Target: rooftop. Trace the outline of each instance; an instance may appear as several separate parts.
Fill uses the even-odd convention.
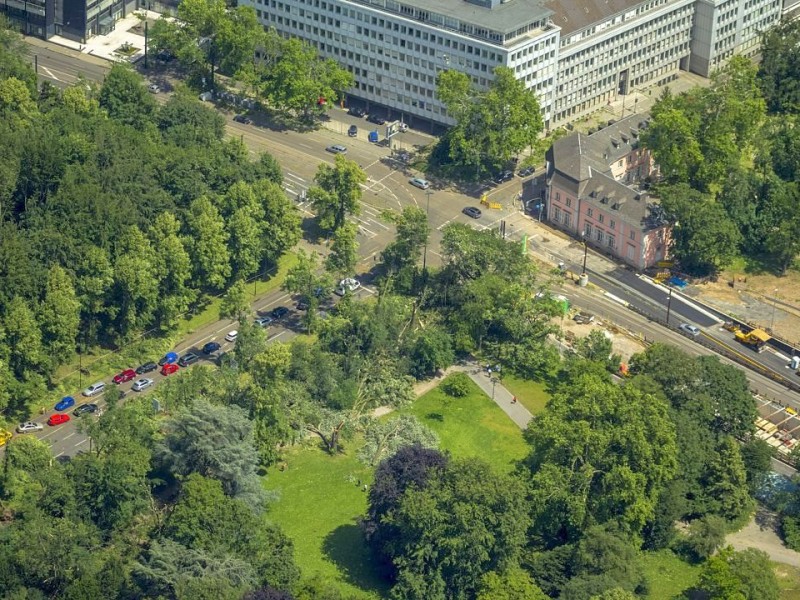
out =
[[[642,0],[581,0],[577,2],[573,0],[545,0],[543,4],[555,13],[552,18],[555,25],[561,28],[561,36],[565,37],[575,32],[580,31],[596,23],[604,21],[617,14],[627,12],[632,8],[642,3]]]

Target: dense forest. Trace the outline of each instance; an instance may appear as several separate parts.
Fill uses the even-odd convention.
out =
[[[300,237],[300,218],[281,188],[282,175],[279,165],[266,153],[253,162],[239,139],[225,139],[223,116],[199,102],[189,90],[179,91],[159,106],[133,70],[116,64],[101,89],[87,82],[61,91],[45,84],[37,90],[35,75],[23,57],[24,50],[12,34],[4,33],[0,39],[0,145],[5,149],[0,170],[0,414],[21,419],[43,398],[56,367],[75,358],[76,351],[96,346],[113,347],[125,344],[145,331],[169,332],[182,316],[236,282],[267,271]]]
[[[792,266],[800,251],[800,151],[798,129],[798,83],[800,79],[800,22],[790,21],[763,34],[762,61],[757,66],[744,57],[735,57],[712,77],[711,85],[674,96],[666,90],[651,111],[652,121],[642,141],[652,149],[664,180],[657,189],[664,206],[676,221],[673,251],[685,271],[699,275],[714,274],[741,256],[752,266],[782,275]]]

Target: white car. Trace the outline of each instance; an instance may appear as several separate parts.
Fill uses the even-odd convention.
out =
[[[238,332],[237,330],[233,330],[229,332],[228,332],[226,336],[225,335],[225,340],[229,342],[235,342],[238,336]]]
[[[105,389],[105,382],[98,382],[91,385],[85,389],[82,393],[83,396],[88,397],[92,397],[103,393]]]
[[[16,431],[21,434],[34,432],[43,430],[43,425],[39,423],[33,422],[24,422],[26,423],[21,423],[17,426]]]
[[[158,94],[160,91],[160,87],[156,84],[151,84],[148,88],[148,89],[151,93]]]
[[[699,328],[693,325],[682,323],[678,328],[686,333],[694,337],[698,336],[701,332]]]
[[[344,296],[347,291],[354,292],[360,288],[361,286],[360,282],[353,278],[346,278],[341,280],[335,293],[340,296]]]
[[[134,383],[132,387],[132,391],[142,391],[154,384],[154,380],[147,378],[141,378]]]
[[[422,178],[413,178],[409,180],[410,184],[423,190],[427,190],[430,186],[430,182]]]

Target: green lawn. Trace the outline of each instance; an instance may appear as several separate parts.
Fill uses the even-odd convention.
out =
[[[502,383],[511,393],[517,397],[518,401],[526,407],[532,414],[536,415],[543,412],[550,397],[545,389],[545,385],[541,383],[529,380],[519,378],[513,375],[505,374],[502,378]]]
[[[694,585],[700,575],[700,567],[686,563],[668,549],[655,552],[643,553],[643,563],[645,575],[649,583],[649,589],[648,600],[672,600],[686,589]]]
[[[414,415],[438,434],[440,438],[440,447],[451,452],[456,457],[463,458],[478,456],[501,471],[508,472],[514,467],[515,462],[526,455],[528,449],[522,437],[521,431],[496,404],[491,401],[475,384],[470,381],[470,394],[461,398],[452,398],[436,388],[420,397],[405,411]]]
[[[780,596],[781,600],[800,600],[800,568],[787,565],[780,563],[772,563],[775,571],[781,591]]]
[[[305,578],[319,573],[326,579],[338,582],[343,593],[370,599],[384,597],[389,587],[378,576],[362,537],[357,521],[366,512],[367,495],[356,482],[371,482],[372,470],[354,459],[354,448],[349,445],[347,454],[330,456],[315,448],[298,449],[285,457],[288,468],[283,472],[276,468],[270,468],[265,484],[268,489],[279,493],[279,500],[273,504],[269,511],[271,518],[281,525],[294,542],[296,560]]]

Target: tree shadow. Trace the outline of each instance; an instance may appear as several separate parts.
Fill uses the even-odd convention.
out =
[[[355,523],[341,525],[332,531],[325,537],[322,548],[326,557],[334,563],[346,581],[366,591],[376,591],[382,598],[388,593],[389,584],[381,575],[381,569],[379,563],[375,559],[366,543],[361,528]]]
[[[319,226],[315,217],[309,216],[304,216],[301,223],[302,238],[310,243],[315,244],[319,244],[326,237],[324,231]]]
[[[444,417],[441,413],[431,412],[427,414],[426,413],[425,418],[434,421],[442,422],[444,421]]]

